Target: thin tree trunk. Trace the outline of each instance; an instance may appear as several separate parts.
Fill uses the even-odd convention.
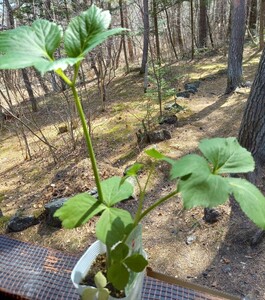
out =
[[[116,58],[116,65],[115,63],[116,69],[119,67],[120,59],[121,52],[122,50],[123,42],[121,39],[120,43]]]
[[[32,110],[33,112],[37,112],[38,111],[37,102],[34,96],[34,94],[31,85],[28,75],[27,71],[26,69],[22,69],[22,75],[25,86],[29,97],[30,103],[31,101]]]
[[[263,50],[264,46],[264,17],[265,13],[264,15],[265,7],[265,0],[260,0],[260,18],[259,35],[259,50]]]
[[[112,61],[112,50],[113,38],[112,36],[108,38],[107,43],[107,62],[106,60],[107,67],[109,67]],[[111,11],[111,2],[108,2],[108,10]],[[111,25],[110,26],[111,28]]]
[[[132,38],[129,33],[126,37],[127,37],[128,52],[129,54],[129,59],[132,63],[134,61],[134,57],[133,44]],[[128,12],[127,5],[125,5],[124,8],[124,22],[125,28],[129,28],[128,17]]]
[[[181,23],[181,2],[178,2],[177,5],[177,12],[176,29],[177,37],[180,53],[183,54],[184,52],[184,48],[182,36]]]
[[[20,126],[19,129],[21,133],[25,146],[26,151],[26,155],[25,159],[28,160],[32,160],[32,156],[30,147],[28,141],[27,136],[25,132],[24,126]]]
[[[194,20],[193,9],[194,11],[193,6],[193,0],[190,0],[190,13],[191,29],[191,58],[193,61],[194,57]]]
[[[149,13],[148,9],[149,5],[148,0],[143,0],[143,15],[144,33],[143,50],[142,61],[140,70],[140,74],[144,74],[145,72],[148,59],[149,38]]]
[[[243,81],[242,61],[243,59],[244,37],[245,33],[246,11],[246,4],[245,0],[233,0],[232,14],[231,21],[231,32],[229,48],[228,61],[228,65],[227,84],[226,93],[228,94],[234,91],[236,88],[241,86]]]
[[[178,57],[175,47],[172,36],[171,28],[170,26],[168,12],[166,7],[165,10],[166,16],[167,26],[169,37],[170,43],[172,47],[175,57],[175,58],[177,61]]]
[[[50,73],[51,77],[51,83],[53,91],[53,92],[57,92],[59,91],[59,87],[57,81],[56,82],[56,77],[54,73],[55,72],[52,72]]]
[[[160,43],[158,27],[157,9],[157,5],[156,1],[158,0],[153,0],[153,14],[154,28],[155,38],[156,44],[155,42],[156,52],[156,57],[159,67],[161,66],[161,58]]]
[[[8,29],[16,27],[15,26],[14,18],[13,14],[13,10],[11,5],[9,1],[10,0],[4,0],[5,6],[6,6],[7,16],[7,20],[6,22]]]
[[[206,0],[200,0],[199,9],[199,28],[198,43],[198,47],[201,48],[207,47],[207,5]]]
[[[249,11],[249,15],[248,26],[251,33],[251,34],[255,34],[257,23],[257,0],[250,0],[251,4],[250,2]]]
[[[46,85],[44,80],[40,73],[34,68],[33,69],[37,78],[39,82],[41,87],[42,87],[43,90],[45,95],[49,93],[49,89],[48,89],[47,85]]]
[[[154,60],[152,59],[154,74],[156,79],[158,96],[159,107],[160,113],[160,117],[162,117],[162,100],[161,81],[161,59],[160,44],[158,28],[157,7],[157,0],[153,0],[153,12],[154,28],[155,38],[156,44],[155,42],[156,52],[156,58],[158,66],[157,70],[156,67],[154,65]]]
[[[127,53],[125,37],[124,35],[121,36],[124,53],[124,57],[126,66],[126,72],[128,73],[130,72],[128,60]],[[121,0],[119,0],[120,13],[121,25],[122,29],[124,27],[124,23],[123,6],[123,1]]]
[[[209,19],[208,14],[207,15],[207,24],[209,32],[210,42],[211,40],[211,45],[213,49],[215,48],[213,38],[212,32]]]

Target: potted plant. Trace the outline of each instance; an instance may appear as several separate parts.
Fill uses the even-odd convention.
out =
[[[253,171],[254,167],[254,162],[250,153],[239,145],[235,138],[218,138],[201,141],[199,148],[203,155],[191,154],[175,160],[164,155],[153,149],[145,150],[146,154],[155,161],[162,160],[171,165],[171,178],[176,181],[176,188],[167,195],[157,200],[147,208],[144,204],[146,189],[154,170],[155,162],[151,166],[147,181],[143,184],[137,179],[137,174],[144,166],[138,162],[130,167],[124,177],[115,176],[104,180],[100,179],[98,167],[85,117],[76,87],[76,82],[79,68],[82,61],[88,53],[112,35],[121,33],[125,30],[121,28],[108,29],[111,20],[110,13],[102,10],[93,5],[89,9],[71,20],[64,33],[61,27],[52,22],[40,19],[33,22],[31,26],[22,26],[16,29],[4,31],[0,35],[0,69],[15,69],[33,66],[43,74],[49,71],[55,71],[72,90],[74,100],[82,125],[88,153],[91,163],[97,189],[98,197],[96,198],[87,193],[81,193],[70,198],[54,215],[60,218],[65,228],[73,228],[82,225],[96,215],[101,214],[96,225],[96,236],[98,240],[92,247],[92,254],[86,252],[72,274],[72,279],[84,299],[106,299],[110,298],[139,299],[141,293],[129,294],[141,289],[136,286],[138,280],[141,286],[143,279],[143,272],[148,263],[141,242],[141,221],[149,213],[163,203],[181,193],[185,209],[196,206],[213,207],[224,203],[232,193],[247,216],[261,228],[265,228],[265,199],[258,189],[245,179],[230,177],[230,173],[241,173]],[[133,188],[126,178],[135,176],[139,191],[138,209],[133,217],[129,211],[116,207],[118,203],[130,197],[133,192]],[[90,275],[94,278],[94,283],[89,287],[80,286],[82,279],[90,266],[93,270]],[[63,40],[66,57],[55,60],[54,53]],[[68,77],[64,71],[69,66],[73,68],[73,77]],[[96,263],[105,265],[103,270],[98,271]],[[87,259],[91,259],[87,264],[82,261]]]

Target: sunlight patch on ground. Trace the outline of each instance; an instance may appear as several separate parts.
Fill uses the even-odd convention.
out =
[[[216,70],[220,70],[226,68],[226,64],[210,63],[211,64],[200,66],[198,66],[198,69],[209,71],[212,72],[210,71]]]

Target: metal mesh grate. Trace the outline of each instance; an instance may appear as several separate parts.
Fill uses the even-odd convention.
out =
[[[11,294],[17,295],[20,299],[45,299],[49,300],[56,299],[79,299],[72,284],[70,278],[71,270],[79,258],[51,249],[44,248],[12,239],[8,238],[5,236],[0,236],[0,287]]]
[[[164,282],[153,278],[147,277],[144,283],[144,286],[142,298],[142,299],[147,300],[171,300],[169,299],[176,300],[222,300],[222,298],[217,297],[204,294],[200,292],[185,288],[185,287],[178,286],[167,283]]]
[[[72,285],[70,278],[70,274],[73,267],[77,261],[78,257],[51,249],[38,246],[12,239],[4,235],[0,235],[0,299],[6,299],[11,298],[15,299],[46,300],[77,300],[79,297]],[[194,290],[171,284],[149,277],[145,277],[142,299],[147,300],[219,300],[224,299],[204,294]]]

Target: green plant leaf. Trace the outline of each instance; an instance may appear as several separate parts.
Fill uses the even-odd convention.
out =
[[[65,228],[69,228],[69,229],[77,227],[85,223],[95,215],[106,209],[106,206],[98,201],[92,196],[87,193],[81,193],[71,198],[59,209],[55,212],[54,216],[59,218],[62,222],[62,224]]]
[[[214,175],[209,172],[207,173],[194,173],[186,179],[181,179],[179,183],[179,189],[182,194],[184,206],[186,208],[191,208],[196,206],[209,207],[214,207],[223,203],[227,200],[229,195],[230,189],[228,182],[222,177],[218,175]]]
[[[109,36],[120,33],[127,29],[120,28],[116,28],[109,30],[106,29],[110,26],[111,17],[109,11],[103,11],[99,8],[94,5],[92,5],[89,9],[79,15],[71,20],[66,30],[64,40],[65,48],[66,52],[69,57],[85,56],[87,53],[106,40]]]
[[[104,288],[107,284],[107,280],[105,276],[103,275],[101,271],[99,271],[95,276],[94,278],[95,284],[97,288]]]
[[[117,262],[118,263],[113,263],[108,270],[107,275],[108,280],[112,283],[115,288],[119,290],[123,290],[127,284],[129,280],[129,272],[125,266],[121,263]]]
[[[115,176],[114,177],[108,178],[108,179],[101,182],[102,191],[103,195],[104,202],[108,207],[112,206],[118,202],[122,201],[123,200],[128,199],[132,196],[133,192],[133,187],[129,182],[125,181],[121,184],[122,177]]]
[[[46,60],[44,64],[43,62],[39,63],[39,62],[34,65],[35,68],[37,69],[43,74],[49,71],[61,69],[61,70],[65,70],[68,66],[72,66],[77,63],[83,59],[83,57],[80,57],[76,58],[62,58],[55,61],[47,62]]]
[[[125,259],[129,253],[129,247],[125,244],[123,243],[119,243],[111,252],[111,259],[113,259],[115,261],[121,261]]]
[[[141,169],[142,169],[144,165],[139,163],[136,163],[134,164],[127,169],[126,174],[128,176],[136,176]]]
[[[45,65],[49,64],[53,59],[53,53],[59,45],[62,38],[62,29],[56,24],[45,20],[39,19],[33,22],[32,26],[22,26],[15,29],[5,31],[0,34],[0,56],[0,69],[18,69],[33,66],[45,68]]]
[[[129,269],[135,272],[142,272],[148,264],[148,261],[140,254],[136,253],[126,258],[124,262]]]
[[[209,174],[210,170],[209,166],[206,160],[202,157],[198,155],[194,154],[190,154],[183,157],[178,160],[174,160],[166,157],[163,159],[172,165],[172,168],[170,173],[172,179],[178,178],[189,175],[195,172],[200,173],[202,177],[204,173],[206,176]]]
[[[109,298],[109,294],[110,294],[108,289],[106,288],[101,288],[100,290],[99,288],[98,296],[98,300],[108,300]]]
[[[249,172],[254,170],[254,161],[250,152],[248,152],[245,148],[241,147],[236,138],[231,137],[229,138],[222,138],[206,139],[201,141],[199,147],[202,152],[209,161],[213,164],[214,172],[219,174],[226,173],[238,173]]]
[[[111,208],[106,208],[97,223],[96,228],[96,237],[100,240],[105,244],[110,247],[118,242],[123,239],[124,235],[126,232],[126,227],[131,225],[134,222],[129,212],[125,210],[109,207]]]
[[[261,192],[252,184],[245,179],[235,178],[227,178],[227,182],[228,181],[232,189],[233,194],[236,200],[240,205],[241,208],[248,217],[260,228],[265,229],[265,198]]]
[[[97,289],[93,288],[86,288],[83,292],[81,298],[83,300],[94,300],[97,292]]]
[[[52,57],[55,50],[57,49],[60,44],[62,37],[63,33],[62,32],[62,28],[56,24],[47,20],[39,19],[32,23],[32,29],[33,29],[35,33],[37,38],[36,42],[43,51],[48,54],[49,57]]]
[[[145,150],[145,153],[151,157],[157,159],[162,159],[166,157],[158,151],[156,149],[152,148],[152,149]]]

